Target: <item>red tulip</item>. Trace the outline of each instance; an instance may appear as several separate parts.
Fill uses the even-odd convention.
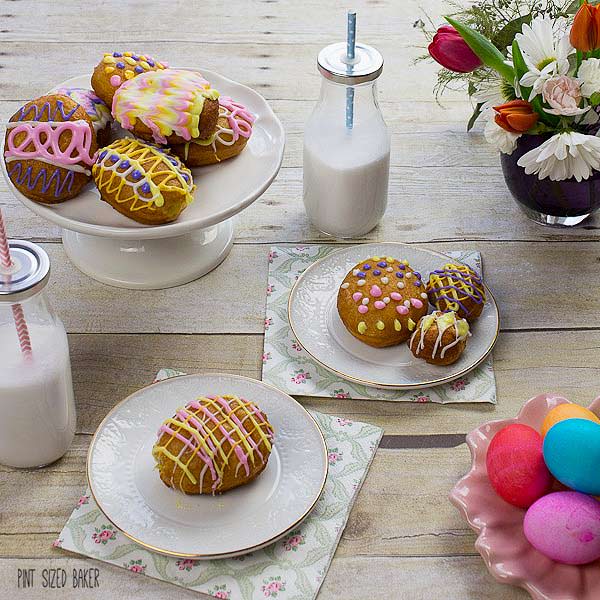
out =
[[[493,108],[496,112],[495,121],[498,125],[507,131],[513,133],[524,133],[533,127],[537,122],[539,117],[538,113],[534,111],[531,104],[524,100],[517,99]]]
[[[482,62],[479,58],[471,49],[460,35],[455,28],[449,25],[444,25],[439,27],[432,41],[428,47],[428,52],[434,60],[444,67],[452,71],[462,73],[470,72],[481,66]]]
[[[574,18],[570,34],[570,41],[574,48],[583,52],[589,52],[594,50],[600,48],[600,8],[596,5],[589,5],[586,1],[579,9]]]

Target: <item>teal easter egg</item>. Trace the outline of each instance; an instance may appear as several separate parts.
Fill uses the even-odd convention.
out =
[[[600,495],[600,425],[590,420],[578,419],[569,419],[557,423],[550,428],[544,440],[543,449],[543,454],[547,467],[555,478],[565,485],[577,491],[593,495]]]

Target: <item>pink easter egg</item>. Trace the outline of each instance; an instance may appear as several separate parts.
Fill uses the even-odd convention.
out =
[[[522,508],[527,508],[542,496],[550,490],[552,478],[544,460],[542,448],[543,444],[541,435],[530,426],[519,424],[511,424],[496,433],[489,445],[486,457],[486,463],[488,478],[493,488],[499,496],[512,505]]]
[[[537,550],[552,560],[562,563],[574,565],[586,564],[600,559],[600,502],[588,495],[572,491],[563,491],[549,494],[536,501],[526,513],[524,521],[524,532],[527,539]]]

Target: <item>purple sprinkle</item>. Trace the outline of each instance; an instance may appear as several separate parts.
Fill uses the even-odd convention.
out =
[[[130,167],[130,163],[128,160],[124,160],[119,164],[120,168],[126,169]]]
[[[420,280],[416,280],[414,283],[415,286],[419,287],[421,285],[421,281]]]
[[[124,62],[120,61],[116,63],[116,67],[120,69],[126,68]]]
[[[368,270],[372,268],[371,267],[369,264],[364,264],[363,267],[364,270]]]
[[[141,187],[141,191],[146,194],[149,193],[150,193],[150,186],[148,182],[145,182]]]
[[[169,157],[169,159],[172,165],[174,166],[178,166],[178,162],[175,158]]]
[[[133,60],[138,61],[139,59],[140,58],[136,55],[132,54],[131,57]]]
[[[403,264],[399,264],[398,268],[401,270],[405,270],[406,266]]]
[[[122,57],[122,53],[117,52],[113,52],[113,57],[117,58]]]
[[[384,268],[387,267],[387,263],[384,261],[380,261],[382,262],[377,263],[377,266]]]
[[[397,272],[396,275],[399,278],[403,278],[404,276],[405,275],[401,272]]]
[[[356,275],[360,278],[365,278],[366,276],[366,274],[365,273],[361,271]]]
[[[186,173],[182,172],[181,175],[184,180],[184,181],[189,182],[189,177]]]
[[[99,155],[99,160],[103,160],[107,153],[107,150],[103,150]]]
[[[118,156],[116,155],[112,155],[107,159],[111,162],[114,163],[118,161]]]
[[[381,274],[381,271],[377,269],[373,271],[373,275],[378,276]]]
[[[155,62],[150,58],[147,58],[146,62],[150,65],[149,66],[153,67],[155,66]]]
[[[415,271],[413,274],[415,274],[413,275],[419,279],[421,279],[421,275],[420,273]]]
[[[140,171],[136,169],[131,173],[131,177],[132,177],[134,181],[139,181],[137,180],[141,179],[142,175]]]
[[[138,74],[143,72],[145,70],[139,65],[137,65],[134,69],[135,72],[138,73]]]

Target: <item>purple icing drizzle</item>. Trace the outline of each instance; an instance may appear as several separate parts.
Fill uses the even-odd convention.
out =
[[[60,176],[60,169],[56,167],[48,179],[48,172],[46,168],[42,168],[32,181],[32,175],[33,167],[29,165],[23,174],[23,162],[13,162],[9,170],[9,174],[16,184],[21,185],[26,184],[29,190],[33,191],[41,182],[41,192],[45,193],[51,189],[55,184],[54,195],[57,199],[64,192],[65,187],[70,194],[75,174],[73,171],[69,171],[62,182]]]

